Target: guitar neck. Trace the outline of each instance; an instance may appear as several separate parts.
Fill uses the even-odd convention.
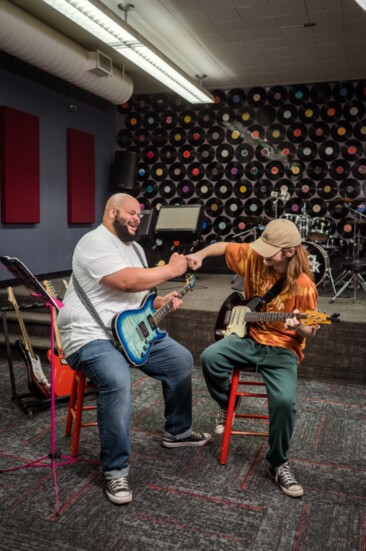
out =
[[[170,299],[169,301],[156,311],[153,317],[156,324],[157,326],[163,318],[172,310],[173,306],[173,299]],[[192,289],[191,285],[188,282],[178,293],[178,297],[176,297],[180,299],[182,298],[186,295],[188,291]]]
[[[36,357],[27,331],[23,320],[20,311],[19,307],[14,295],[13,289],[10,286],[8,289],[9,301],[12,305],[16,314],[17,318],[21,331],[25,347],[31,357],[31,358],[35,359]]]
[[[300,314],[302,313],[295,314],[291,312],[246,312],[245,315],[245,322],[285,322],[289,318],[297,318],[298,320],[305,319],[308,317],[306,314]]]

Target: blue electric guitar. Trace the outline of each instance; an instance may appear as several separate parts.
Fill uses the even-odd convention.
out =
[[[153,303],[157,295],[156,293],[150,293],[145,298],[140,308],[132,310],[128,310],[115,315],[112,321],[112,330],[115,337],[122,347],[122,351],[131,365],[139,366],[145,363],[149,356],[153,343],[164,338],[167,332],[159,330],[158,323],[172,310],[173,304],[172,299],[156,311],[154,308]],[[186,293],[195,287],[196,280],[195,276],[191,275],[187,277],[186,284],[178,293],[178,298],[182,298]]]

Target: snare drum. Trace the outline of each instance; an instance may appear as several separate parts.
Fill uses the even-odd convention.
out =
[[[290,213],[285,213],[280,217],[291,221],[297,226],[298,230],[299,228],[300,234],[302,239],[306,239],[308,235],[311,221],[310,217],[309,217],[305,215],[298,215]]]
[[[322,242],[326,242],[330,236],[331,230],[331,221],[325,218],[317,217],[312,220],[311,228],[309,234],[309,238],[312,240]]]
[[[330,268],[330,264],[328,255],[323,248],[319,244],[307,241],[305,241],[301,244],[307,249],[310,267],[314,275],[314,281],[317,286],[322,282],[327,272]]]

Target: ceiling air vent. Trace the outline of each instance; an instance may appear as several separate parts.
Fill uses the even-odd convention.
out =
[[[88,71],[96,76],[101,77],[112,76],[113,72],[113,67],[112,58],[111,58],[99,50],[95,51],[87,52],[88,62],[88,67],[89,65]]]

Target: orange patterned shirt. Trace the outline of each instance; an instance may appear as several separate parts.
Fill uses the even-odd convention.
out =
[[[279,278],[273,277],[265,279],[262,274],[263,264],[263,259],[250,247],[249,243],[231,243],[226,246],[225,257],[227,265],[230,270],[244,278],[244,293],[247,300],[255,296],[263,296]],[[303,351],[307,340],[300,336],[293,330],[284,329],[284,322],[250,323],[250,335],[257,343],[285,348],[292,351],[297,355],[299,362],[304,358]],[[315,284],[304,272],[299,277],[297,294],[291,297],[288,293],[281,292],[269,303],[263,306],[260,311],[277,312],[291,312],[296,309],[303,313],[307,310],[317,310],[317,301],[318,295]]]

